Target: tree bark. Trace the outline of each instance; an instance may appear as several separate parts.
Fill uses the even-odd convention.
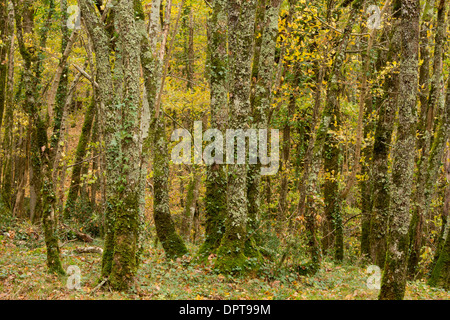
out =
[[[427,183],[427,167],[432,139],[434,120],[434,114],[439,110],[438,106],[441,83],[443,48],[445,41],[446,19],[446,0],[439,0],[435,41],[433,69],[433,74],[431,80],[431,86],[429,90],[425,90],[428,94],[428,99],[421,99],[421,117],[418,130],[420,135],[418,140],[417,149],[421,152],[417,167],[415,202],[414,210],[409,229],[410,239],[410,252],[408,262],[408,273],[409,277],[414,278],[417,273],[417,269],[420,258],[420,253],[422,246],[424,217],[426,217],[429,210],[425,203],[429,199],[425,199],[425,194],[424,190]],[[433,13],[433,6],[434,2],[432,1],[430,13],[424,12],[428,15]],[[428,87],[427,81],[423,81],[423,86]],[[427,59],[426,53],[423,59]],[[429,72],[428,70],[423,72]]]
[[[214,0],[212,3],[213,9],[208,21],[208,48],[211,66],[210,71],[210,93],[211,116],[210,123],[215,125],[217,129],[222,132],[226,129],[228,113],[227,62],[227,21],[226,0]],[[199,258],[204,259],[216,252],[220,245],[220,242],[224,233],[224,221],[226,213],[227,194],[226,191],[227,184],[226,165],[215,163],[207,167],[206,180],[205,209],[206,218],[205,229],[205,241],[199,251]]]
[[[392,138],[394,127],[395,116],[397,109],[399,87],[398,66],[399,59],[398,54],[400,47],[401,37],[398,24],[399,22],[400,14],[396,9],[399,2],[396,0],[393,10],[392,27],[390,32],[389,47],[385,60],[382,64],[386,66],[389,62],[393,67],[392,71],[387,75],[383,85],[384,96],[378,100],[379,115],[375,131],[374,144],[372,152],[371,171],[370,181],[372,194],[371,215],[369,221],[369,253],[371,261],[381,268],[383,267],[386,255],[388,223],[390,196],[389,155],[391,150]]]
[[[403,299],[406,286],[406,274],[408,247],[409,245],[408,228],[410,221],[409,211],[410,207],[410,198],[414,167],[416,127],[416,109],[418,74],[419,61],[418,57],[419,49],[419,20],[420,6],[418,0],[401,0],[401,20],[400,24],[401,44],[401,57],[399,80],[399,95],[398,102],[399,112],[397,139],[393,151],[391,203],[389,215],[389,232],[386,259],[379,298],[381,300]]]
[[[251,83],[251,66],[253,55],[255,14],[256,14],[256,0],[241,2],[234,0],[228,0],[228,12],[229,52],[228,56],[230,75],[230,94],[229,107],[230,115],[229,128],[246,130],[250,128],[249,118],[251,111],[250,99]],[[245,164],[228,164],[227,213],[225,224],[225,232],[217,253],[216,268],[224,272],[231,272],[242,271],[246,260],[244,253],[244,246],[247,235],[248,203],[247,196],[247,168]]]

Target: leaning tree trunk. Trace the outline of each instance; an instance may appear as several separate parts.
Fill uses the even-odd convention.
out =
[[[169,259],[180,257],[189,252],[188,251],[182,239],[177,233],[170,213],[169,200],[169,155],[167,143],[166,126],[163,113],[159,111],[164,73],[168,66],[162,64],[168,61],[164,59],[166,55],[166,46],[168,35],[168,27],[170,23],[171,5],[170,0],[166,8],[164,28],[162,31],[162,41],[159,53],[156,49],[156,40],[160,29],[159,20],[160,0],[154,0],[152,4],[152,13],[150,17],[150,37],[144,36],[141,39],[142,44],[141,61],[144,78],[147,102],[149,107],[148,118],[142,120],[148,123],[148,138],[145,139],[143,155],[147,155],[149,150],[148,145],[151,144],[153,167],[153,187],[154,191],[153,214],[158,238],[161,242],[166,254]],[[141,29],[144,29],[144,17],[142,7],[139,7]],[[145,178],[147,169],[146,159],[142,159],[143,175]],[[178,24],[178,19],[176,29]]]
[[[415,150],[416,124],[416,108],[418,85],[418,70],[419,62],[418,58],[419,40],[419,17],[420,9],[419,0],[402,0],[401,5],[401,19],[400,26],[402,54],[399,78],[399,103],[397,140],[393,149],[391,203],[389,219],[389,231],[387,252],[379,300],[386,300],[403,299],[405,293],[407,258],[409,242],[408,231],[410,220],[409,214],[411,189],[413,178]]]
[[[51,139],[51,147],[53,150],[57,150],[58,145],[57,145],[60,140],[61,130],[63,118],[63,111],[65,104],[67,96],[68,90],[68,76],[69,71],[67,63],[63,63],[61,75],[59,79],[55,79],[59,82],[57,89],[56,96],[56,102],[53,129],[53,133]],[[62,35],[61,44],[61,53],[64,57],[65,50],[68,43],[70,34],[67,25],[68,16],[67,9],[67,0],[62,0],[60,4],[61,14],[61,31]],[[54,155],[54,151],[52,151],[52,159]]]

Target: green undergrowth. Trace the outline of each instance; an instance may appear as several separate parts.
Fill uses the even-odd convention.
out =
[[[368,276],[365,265],[355,262],[339,265],[325,259],[315,276],[301,276],[294,268],[284,267],[277,270],[274,264],[263,263],[258,272],[249,273],[244,277],[223,275],[214,270],[215,257],[211,256],[204,263],[199,264],[189,256],[173,261],[166,260],[163,249],[159,246],[155,247],[152,241],[145,245],[135,287],[128,293],[111,292],[107,287],[96,290],[101,270],[101,254],[78,254],[74,252],[77,247],[87,246],[83,243],[74,241],[62,245],[62,263],[65,270],[73,264],[81,269],[81,289],[77,291],[66,288],[68,276],[59,277],[47,273],[45,248],[42,240],[20,240],[2,235],[0,239],[0,299],[114,299],[139,299],[170,300],[187,299],[227,300],[248,299],[257,300],[286,299],[377,299],[378,289],[368,289],[366,284]],[[422,280],[407,283],[406,299],[450,299],[450,292],[430,287]],[[104,243],[96,239],[92,245],[101,247]],[[198,248],[190,245],[189,251],[195,253]],[[34,241],[33,246],[28,243]]]

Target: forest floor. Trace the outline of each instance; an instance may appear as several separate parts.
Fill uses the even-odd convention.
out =
[[[41,240],[32,245],[26,241],[15,240],[0,236],[0,300],[9,299],[20,300],[25,299],[40,300],[60,299],[93,300],[101,299],[116,300],[128,299],[201,300],[233,300],[310,299],[314,300],[327,299],[377,299],[378,290],[367,288],[366,266],[354,264],[338,265],[325,261],[320,271],[313,276],[301,276],[296,273],[280,272],[275,276],[226,277],[213,271],[211,264],[200,265],[180,260],[174,262],[165,260],[162,248],[148,244],[143,255],[137,278],[137,289],[131,293],[119,293],[104,289],[95,290],[100,275],[101,255],[96,253],[78,254],[73,251],[78,247],[83,247],[87,245],[80,242],[69,242],[62,246],[62,262],[65,269],[72,265],[78,266],[81,271],[81,290],[69,290],[66,285],[68,278],[48,274],[46,270],[46,251]],[[424,279],[419,281],[408,282],[405,299],[439,299],[450,300],[450,292],[426,286]],[[94,240],[93,245],[102,246],[101,240]]]

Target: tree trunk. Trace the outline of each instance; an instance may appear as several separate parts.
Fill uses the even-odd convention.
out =
[[[167,147],[167,141],[165,127],[165,123],[160,117],[155,120],[153,132],[153,164],[154,208],[154,218],[158,237],[163,247],[168,258],[172,259],[182,256],[189,252],[181,238],[177,233],[172,219],[170,214],[169,199],[169,187],[168,183],[169,177],[169,161],[170,157]]]
[[[199,191],[201,179],[201,174],[200,169],[196,166],[194,166],[192,171],[192,178],[191,178],[188,186],[186,199],[182,221],[181,233],[185,241],[189,241],[191,237],[191,233],[193,229],[194,216],[197,209],[197,205],[199,196]]]
[[[389,219],[389,232],[386,259],[379,298],[381,300],[403,299],[406,286],[406,274],[408,247],[409,245],[408,228],[410,221],[410,214],[409,216],[411,187],[413,183],[414,160],[415,154],[416,120],[416,109],[418,74],[419,61],[418,57],[419,49],[419,20],[420,6],[418,0],[402,0],[401,5],[401,22],[399,27],[401,36],[401,58],[399,78],[399,96],[398,101],[399,113],[397,140],[393,149],[392,183]]]
[[[212,3],[213,8],[208,20],[208,49],[210,58],[210,100],[211,116],[210,123],[215,125],[217,129],[222,132],[226,129],[228,117],[227,58],[227,4],[226,0],[214,0]],[[224,231],[224,221],[226,213],[227,195],[226,190],[227,186],[226,165],[218,163],[207,166],[206,181],[205,208],[206,219],[205,228],[205,241],[199,251],[199,255],[200,259],[205,259],[211,254],[215,253],[219,247]]]
[[[4,0],[0,0],[0,44],[1,42],[0,51],[0,129],[1,131],[6,98],[6,90],[8,70],[8,64],[4,62],[6,62],[7,54],[8,56],[10,42],[8,38],[10,36],[9,29],[8,25],[10,21],[8,18],[8,1]],[[1,169],[1,162],[0,164],[0,171]]]
[[[431,274],[429,281],[428,279],[428,283],[430,286],[441,287],[446,290],[450,290],[450,240],[449,223],[447,223],[447,233],[445,242],[441,250],[439,256]]]
[[[34,24],[33,7],[31,2],[27,1],[19,3],[17,1],[13,1],[16,23],[17,36],[19,44],[19,50],[23,59],[24,67],[24,77],[25,99],[24,109],[27,113],[29,118],[31,131],[30,154],[31,167],[33,172],[29,187],[33,186],[36,194],[37,205],[33,217],[33,221],[42,218],[43,226],[47,251],[47,265],[50,272],[61,274],[65,274],[60,261],[58,240],[56,235],[57,219],[57,212],[55,209],[55,193],[51,173],[51,164],[49,160],[49,149],[47,133],[47,126],[41,115],[41,109],[42,103],[39,97],[41,88],[42,64],[44,57],[44,53],[39,50],[31,49],[30,45],[34,45],[25,40],[33,33]],[[40,29],[39,40],[39,46],[45,49],[50,24],[54,11],[54,2],[50,1],[44,28]]]
[[[14,212],[14,191],[18,179],[14,180],[14,151],[18,152],[14,148],[14,140],[13,129],[14,125],[13,121],[14,111],[13,97],[14,93],[14,45],[15,41],[14,32],[14,11],[11,6],[9,11],[8,20],[9,20],[8,27],[9,28],[8,33],[11,35],[9,43],[8,61],[7,66],[8,71],[6,88],[5,92],[6,96],[5,103],[6,109],[4,119],[4,134],[2,144],[2,146],[5,157],[0,163],[1,179],[1,187],[0,198],[3,198],[3,202],[10,208],[11,212]],[[26,172],[25,168],[22,169]]]
[[[230,114],[229,129],[241,129],[245,130],[249,129],[249,118],[251,111],[250,100],[251,78],[251,65],[253,54],[255,13],[256,13],[256,0],[250,0],[242,3],[234,0],[228,0],[228,9],[229,55],[228,57],[230,74],[230,95],[229,108]],[[244,253],[244,246],[247,235],[246,225],[248,216],[247,183],[247,168],[245,164],[228,164],[227,213],[225,224],[225,232],[217,253],[216,267],[223,272],[231,272],[242,271],[246,260]]]
[[[420,258],[420,253],[422,246],[424,216],[426,218],[429,206],[425,206],[425,188],[427,176],[427,167],[432,138],[433,125],[434,123],[433,119],[436,112],[439,99],[439,95],[441,91],[441,82],[443,46],[445,42],[446,18],[446,0],[439,0],[434,54],[433,73],[428,99],[421,99],[421,117],[419,125],[419,136],[417,149],[422,151],[417,166],[417,171],[415,201],[415,206],[409,230],[410,238],[410,253],[408,261],[408,274],[412,279],[417,273],[417,269]],[[430,12],[425,11],[428,15],[433,13],[434,2],[432,1]],[[429,84],[424,81],[424,84],[427,88]],[[423,59],[427,59],[426,54]]]
[[[102,263],[102,277],[108,277],[113,289],[121,291],[130,289],[134,283],[139,259],[139,243],[141,198],[144,176],[142,170],[142,165],[140,125],[141,116],[140,99],[140,71],[141,37],[139,21],[135,21],[135,13],[139,20],[143,18],[142,8],[140,2],[131,0],[120,0],[106,19],[114,19],[114,31],[117,35],[113,44],[110,40],[112,31],[106,28],[95,12],[96,8],[90,3],[85,0],[80,0],[79,4],[96,54],[98,92],[102,117],[101,121],[105,144],[106,166],[106,180],[105,241]],[[110,49],[115,49],[114,70],[110,61]]]
[[[272,92],[276,48],[278,32],[278,24],[281,0],[270,0],[265,7],[258,9],[263,10],[260,15],[264,18],[261,28],[261,41],[258,54],[258,58],[255,62],[257,69],[256,82],[252,93],[251,106],[253,121],[250,125],[253,129],[268,129],[269,123],[268,118],[273,96]],[[256,232],[261,213],[261,162],[255,165],[250,164],[247,176],[248,217],[247,233],[249,233],[249,238],[246,245],[246,254],[250,256],[258,255],[257,249],[253,243],[256,236]],[[271,150],[272,154],[275,151]]]
[[[358,0],[353,3],[349,18],[338,45],[332,66],[332,70],[329,78],[327,92],[326,102],[321,121],[314,140],[314,145],[311,150],[311,167],[308,171],[308,176],[305,182],[306,200],[305,218],[307,225],[306,230],[311,258],[311,271],[314,272],[318,269],[321,258],[321,254],[317,239],[316,232],[315,218],[318,211],[316,205],[318,178],[323,151],[328,131],[331,123],[335,121],[334,115],[339,109],[339,97],[341,90],[340,80],[341,80],[342,69],[345,59],[345,51],[347,47],[352,29],[364,1]],[[336,221],[339,221],[340,216],[335,216]]]
[[[163,66],[164,59],[166,55],[166,46],[168,35],[168,27],[170,23],[171,4],[170,0],[166,8],[164,27],[159,55],[157,54],[156,43],[159,28],[159,10],[160,0],[155,0],[152,4],[152,13],[150,19],[150,38],[146,37],[142,39],[142,47],[141,60],[145,83],[147,103],[150,109],[149,114],[149,118],[143,120],[148,122],[148,141],[146,142],[151,144],[153,167],[153,182],[154,195],[153,210],[155,224],[158,238],[162,244],[166,254],[169,259],[180,257],[189,252],[188,251],[182,239],[177,233],[172,219],[170,214],[169,199],[169,157],[164,116],[159,110],[160,96],[163,85],[164,69],[167,68],[167,64]],[[146,176],[146,159],[142,159],[144,171],[142,176]],[[148,150],[147,146],[142,154],[147,154]]]
[[[372,199],[371,216],[369,222],[370,229],[369,240],[369,253],[371,261],[381,268],[383,267],[386,255],[388,223],[390,196],[389,157],[391,146],[394,127],[395,115],[397,111],[398,95],[399,87],[398,68],[394,67],[391,73],[387,75],[383,85],[384,96],[378,100],[379,115],[375,131],[374,144],[372,152],[371,171],[370,181],[372,192]],[[389,50],[385,59],[384,65],[389,62],[393,65],[398,65],[398,53],[400,49],[400,34],[398,26],[400,12],[393,14],[393,25],[391,31]]]
[[[78,143],[75,156],[75,160],[72,172],[69,191],[64,210],[64,219],[71,219],[74,211],[80,188],[81,175],[81,171],[83,164],[84,159],[86,155],[87,150],[87,146],[90,140],[92,123],[93,123],[93,119],[96,112],[96,108],[95,99],[93,98],[90,103],[87,109],[80,137]]]

